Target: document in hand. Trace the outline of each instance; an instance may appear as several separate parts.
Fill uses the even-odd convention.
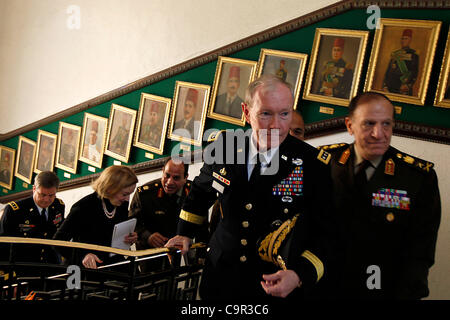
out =
[[[114,227],[112,238],[111,247],[116,248],[128,250],[130,249],[130,244],[125,243],[124,240],[125,236],[129,234],[130,233],[134,232],[135,227],[137,222],[136,218],[133,218],[126,221],[116,224]]]

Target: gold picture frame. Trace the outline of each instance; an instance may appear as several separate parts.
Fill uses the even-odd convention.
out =
[[[241,104],[245,99],[245,92],[249,83],[255,79],[257,70],[257,61],[246,60],[219,56],[218,59],[210,104],[207,117],[242,126],[246,124]]]
[[[81,127],[79,126],[63,122],[59,122],[58,138],[56,156],[56,162],[55,166],[63,170],[74,174],[77,172],[77,168],[79,153],[81,131]]]
[[[293,109],[296,109],[303,79],[303,77],[306,66],[308,55],[303,53],[292,52],[269,49],[265,49],[261,49],[258,64],[257,78],[264,74],[272,74],[281,78],[292,86],[294,98],[294,102]]]
[[[79,160],[90,165],[98,168],[102,168],[103,159],[106,141],[106,135],[108,127],[108,119],[100,116],[88,113],[85,113],[84,116],[81,143]]]
[[[15,171],[14,175],[29,184],[33,183],[32,182],[32,178],[34,165],[34,161],[36,153],[36,142],[23,136],[19,136],[18,149],[18,154],[16,160]]]
[[[360,81],[361,72],[365,54],[369,33],[368,31],[354,30],[321,28],[317,28],[315,34],[303,97],[304,99],[347,107],[351,99],[357,94]]]
[[[444,56],[443,64],[441,65],[441,69],[439,77],[438,85],[434,102],[434,105],[440,107],[450,108],[450,80],[449,82],[450,74],[450,31],[448,32]]]
[[[16,150],[5,146],[0,146],[0,186],[1,186],[7,189],[12,190],[14,171],[15,156]]]
[[[57,140],[58,135],[42,130],[38,130],[37,146],[36,157],[34,168],[34,172],[38,174],[44,171],[53,171],[55,163],[55,159]]]
[[[433,61],[441,25],[440,21],[396,19],[380,18],[380,26],[376,31],[369,63],[365,87],[365,91],[373,91],[383,93],[393,101],[401,102],[418,105],[424,105]]]
[[[135,132],[134,141],[134,146],[158,154],[162,155],[163,153],[166,135],[167,127],[169,121],[170,109],[172,100],[168,98],[158,96],[146,93],[141,93],[140,104],[138,114],[138,119]]]
[[[123,106],[118,105],[113,103],[111,107],[110,113],[106,147],[104,154],[105,154],[123,162],[128,163],[133,138],[133,134],[136,120],[137,111]]]
[[[202,138],[208,106],[209,97],[211,86],[207,85],[181,81],[176,81],[174,94],[173,107],[171,113],[168,137],[173,140],[184,142],[192,145],[201,146],[202,142]]]

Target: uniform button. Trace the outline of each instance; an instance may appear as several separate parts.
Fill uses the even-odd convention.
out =
[[[246,246],[248,242],[247,241],[246,239],[241,239],[240,243],[241,241],[241,245]]]
[[[42,248],[41,253],[44,253],[44,249],[43,250]]]
[[[390,222],[392,222],[395,218],[394,214],[391,212],[386,215],[386,220]]]
[[[249,203],[245,205],[245,207],[249,212],[252,208],[252,205],[253,204]]]
[[[246,256],[241,256],[240,259],[241,262],[246,262],[247,260]]]
[[[248,221],[244,221],[243,220],[242,225],[244,228],[248,228],[249,224],[249,222]]]
[[[27,233],[24,233],[25,238],[27,235]]]
[[[47,237],[47,233],[44,233],[44,237]]]
[[[206,251],[209,252],[211,249],[209,246]]]
[[[286,208],[282,211],[286,214],[290,211],[288,210],[290,209]]]

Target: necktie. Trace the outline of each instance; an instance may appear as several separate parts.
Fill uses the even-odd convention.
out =
[[[47,221],[47,215],[46,213],[47,209],[42,209],[41,214],[41,219],[45,224]]]
[[[366,160],[364,160],[359,166],[359,167],[354,177],[355,186],[360,187],[364,186],[367,183],[368,179],[367,181],[366,169],[371,165],[370,161]]]
[[[249,182],[252,184],[256,183],[260,175],[261,167],[261,162],[258,154],[256,157],[256,159],[257,161],[255,166],[254,167],[250,177]]]

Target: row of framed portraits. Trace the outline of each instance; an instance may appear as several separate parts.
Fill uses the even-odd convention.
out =
[[[291,84],[295,100],[294,110],[297,105],[308,55],[303,53],[291,52],[268,49],[261,49],[259,60],[253,61],[219,56],[213,86],[188,82],[176,81],[173,99],[142,93],[138,111],[115,104],[111,106],[109,119],[85,112],[83,127],[63,122],[59,123],[58,135],[39,129],[37,143],[23,136],[19,137],[17,160],[15,160],[15,150],[0,145],[0,185],[11,189],[13,175],[31,184],[32,173],[53,170],[54,166],[71,173],[76,173],[78,160],[101,169],[104,153],[127,164],[132,145],[157,154],[163,154],[165,137],[193,145],[201,145],[205,122],[207,117],[238,125],[245,126],[241,105],[244,100],[247,85],[262,74],[274,74]],[[382,19],[375,33],[364,90],[383,92],[393,101],[424,105],[425,98],[441,24],[439,21],[393,19]],[[369,31],[317,28],[315,36],[302,99],[344,106],[357,94],[369,35]],[[450,65],[450,36],[449,32],[435,100],[435,106],[450,107],[450,85],[449,81]]]

